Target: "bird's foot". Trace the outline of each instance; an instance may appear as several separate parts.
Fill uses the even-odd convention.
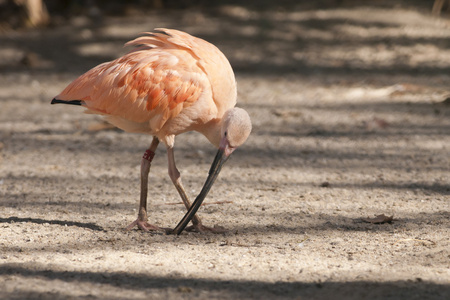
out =
[[[197,224],[190,226],[186,227],[185,231],[193,232],[206,233],[208,232],[217,234],[229,232],[223,227],[218,225],[214,225],[214,227],[207,227],[200,223],[201,224]]]
[[[125,230],[130,230],[134,228],[136,226],[140,229],[144,231],[166,231],[167,229],[162,228],[155,225],[150,224],[146,221],[143,221],[138,218],[125,228],[127,229]]]

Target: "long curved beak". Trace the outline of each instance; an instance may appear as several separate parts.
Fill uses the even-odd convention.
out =
[[[191,206],[188,211],[182,219],[178,224],[170,233],[179,235],[185,228],[194,216],[198,210],[208,193],[214,183],[220,172],[222,167],[230,156],[234,149],[229,147],[227,143],[223,139],[220,144],[220,146],[209,171],[208,176],[205,182],[201,191]]]

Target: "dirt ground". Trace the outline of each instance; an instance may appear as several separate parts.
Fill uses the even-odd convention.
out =
[[[259,11],[237,6],[223,6],[208,10],[149,12],[131,12],[125,17],[105,17],[97,22],[79,16],[53,29],[3,32],[0,36],[0,299],[276,299],[450,299],[450,106],[448,101],[450,76],[450,20],[432,17],[428,10],[402,5],[311,7],[269,8]],[[122,45],[140,33],[158,27],[178,28],[216,44],[229,58],[235,70],[238,83],[238,105],[247,109],[253,120],[253,132],[246,144],[236,151],[223,170],[199,214],[207,225],[219,224],[230,230],[224,234],[185,233],[177,236],[123,229],[136,218],[139,195],[139,162],[152,137],[102,128],[101,117],[83,114],[81,107],[51,106],[49,101],[76,77],[96,65],[127,52]],[[185,211],[168,176],[166,150],[160,146],[152,166],[149,189],[151,222],[166,227],[175,227]],[[200,133],[186,133],[176,139],[176,159],[189,195],[197,196],[216,151]],[[392,223],[372,224],[363,220],[382,214],[393,217]]]

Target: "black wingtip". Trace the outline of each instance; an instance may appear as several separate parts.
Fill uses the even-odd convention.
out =
[[[81,106],[83,101],[79,100],[61,100],[54,98],[53,100],[52,98],[51,104],[63,104],[76,105]]]

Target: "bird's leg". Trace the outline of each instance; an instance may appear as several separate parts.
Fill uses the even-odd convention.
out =
[[[125,229],[130,230],[137,225],[141,229],[145,231],[154,230],[164,230],[156,226],[148,223],[147,208],[148,179],[151,163],[155,154],[156,149],[159,143],[158,138],[154,137],[150,146],[145,152],[141,162],[141,188],[139,209],[138,218],[133,222]]]
[[[167,147],[168,159],[169,175],[179,194],[187,210],[189,210],[191,203],[182,184],[180,173],[177,168],[175,162],[173,147]],[[200,219],[196,214],[192,219],[193,226],[186,230],[192,230],[200,232],[205,232],[222,233],[227,231],[223,227],[217,226],[213,228],[207,227],[203,225]]]

